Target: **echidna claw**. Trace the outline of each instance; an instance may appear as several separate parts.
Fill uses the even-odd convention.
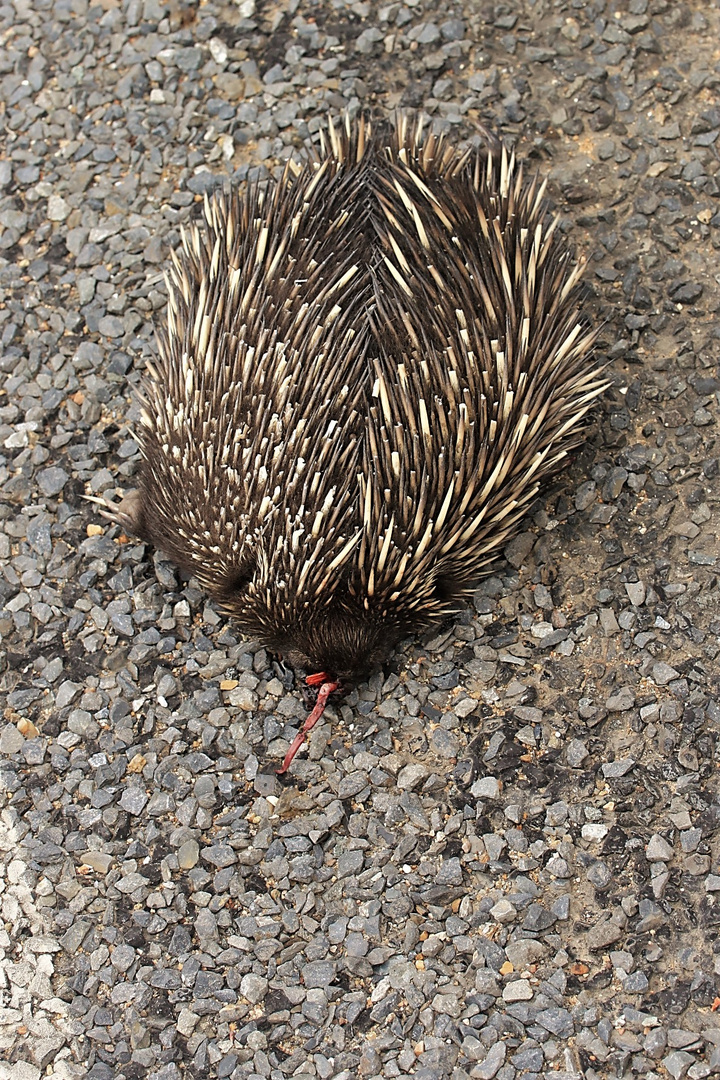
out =
[[[134,489],[126,493],[118,504],[105,497],[99,497],[88,495],[82,495],[83,499],[101,507],[100,516],[111,522],[120,526],[135,535],[141,535],[142,506],[140,490]]]

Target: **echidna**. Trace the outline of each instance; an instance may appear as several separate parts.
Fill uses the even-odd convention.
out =
[[[337,685],[379,663],[404,635],[454,612],[501,550],[542,483],[583,437],[582,420],[605,385],[590,355],[594,334],[579,309],[579,266],[556,231],[537,180],[526,181],[507,148],[488,136],[477,152],[461,151],[414,119],[402,116],[379,132],[366,121],[344,120],[301,165],[290,161],[280,179],[205,199],[205,227],[186,232],[170,273],[167,328],[159,334],[159,357],[145,382],[141,435],[143,463],[139,490],[121,503],[114,518],[191,572],[243,629],[308,673],[308,684],[320,687],[317,704],[285,759],[284,770]]]

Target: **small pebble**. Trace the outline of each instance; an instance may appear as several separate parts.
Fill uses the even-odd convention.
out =
[[[524,979],[520,979],[506,984],[503,990],[503,1000],[509,1003],[512,1002],[531,1000],[534,996],[532,987],[528,981]]]

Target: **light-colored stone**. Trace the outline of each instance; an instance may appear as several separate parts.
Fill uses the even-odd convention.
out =
[[[507,1002],[527,1001],[533,998],[534,992],[527,979],[519,979],[505,985],[503,989],[503,999]]]
[[[491,775],[477,779],[473,784],[471,788],[471,795],[476,798],[482,799],[495,800],[499,797],[501,786],[499,780]]]
[[[58,195],[49,195],[47,207],[47,215],[49,220],[61,222],[65,220],[69,215],[70,211],[70,207],[65,199]]]

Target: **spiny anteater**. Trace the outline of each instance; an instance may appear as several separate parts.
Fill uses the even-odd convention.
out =
[[[304,730],[312,726],[338,682],[380,662],[403,636],[456,610],[497,556],[544,480],[583,438],[583,419],[605,385],[590,355],[594,335],[579,310],[579,267],[548,218],[541,185],[524,179],[511,154],[489,136],[477,152],[461,151],[414,119],[402,117],[378,133],[364,119],[331,127],[319,150],[300,164],[290,161],[281,178],[205,200],[206,227],[187,231],[170,270],[168,320],[145,384],[141,434],[143,462],[139,491],[122,503],[114,518],[194,574],[243,629],[308,672],[320,696]],[[285,760],[285,769],[302,739],[300,735]]]

